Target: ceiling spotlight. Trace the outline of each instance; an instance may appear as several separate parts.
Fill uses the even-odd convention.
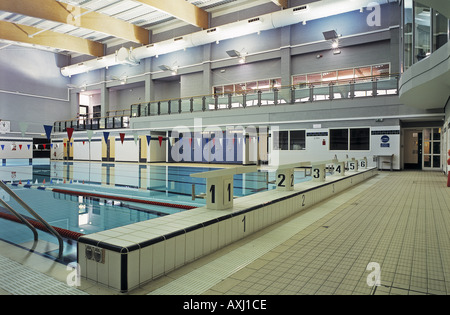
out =
[[[333,40],[331,47],[334,49],[337,49],[339,46],[339,41],[337,40]]]
[[[229,56],[234,58],[235,57],[239,58],[239,62],[240,64],[244,64],[246,62],[246,58],[245,54],[241,54],[239,51],[233,50],[228,50],[230,51],[226,51],[226,52]]]
[[[225,52],[231,57],[239,57],[241,56],[240,52],[239,52],[235,50],[230,50]]]
[[[170,71],[172,75],[177,75],[178,71],[178,67],[172,67],[165,65],[160,65],[159,68],[164,71]]]
[[[323,37],[324,35],[325,40],[334,40],[338,38],[339,37],[336,31],[334,30],[329,31],[323,32]]]

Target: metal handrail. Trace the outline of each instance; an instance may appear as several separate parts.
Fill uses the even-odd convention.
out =
[[[29,227],[32,231],[34,235],[34,240],[37,241],[38,239],[38,235],[37,231],[34,226],[31,225],[22,215],[17,212],[2,199],[0,197],[0,204],[2,205],[15,216],[24,224]]]
[[[4,183],[0,180],[0,187],[6,192],[17,202],[34,217],[47,228],[49,232],[55,236],[58,240],[59,244],[59,254],[58,258],[62,258],[63,250],[63,240],[59,233],[40,216],[30,207],[15,193]]]

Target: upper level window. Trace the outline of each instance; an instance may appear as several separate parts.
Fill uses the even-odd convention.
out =
[[[281,88],[281,78],[276,78],[272,79],[269,79],[254,81],[245,82],[226,85],[213,86],[213,93],[217,95],[225,95],[230,94],[234,95],[249,94],[257,93],[259,91],[265,92],[270,91]]]
[[[382,64],[335,70],[326,71],[314,73],[295,75],[292,78],[292,84],[301,88],[310,85],[318,86],[325,85],[329,85],[330,83],[337,84],[347,84],[351,81],[362,82],[371,81],[373,77],[377,77],[377,79],[381,79],[384,77],[389,77],[390,71],[390,63]]]

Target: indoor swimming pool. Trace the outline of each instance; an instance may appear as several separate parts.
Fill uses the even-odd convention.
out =
[[[190,177],[193,173],[217,170],[217,167],[193,166],[184,166],[173,164],[95,163],[81,162],[50,162],[33,165],[5,165],[0,167],[0,179],[4,182],[27,204],[52,226],[79,234],[86,235],[164,216],[205,205],[205,198],[192,198],[193,190],[198,197],[205,193],[206,179]],[[263,170],[253,173],[234,175],[234,198],[268,190],[274,189],[275,172]],[[0,239],[19,246],[28,247],[33,238],[31,231],[24,225],[5,219],[9,211],[0,206]],[[59,252],[55,236],[39,230],[39,240],[48,243],[42,253],[55,258]],[[15,210],[27,217],[32,216],[4,191],[0,189],[0,197]],[[76,242],[68,238],[64,244],[64,257],[69,262],[76,258]],[[303,171],[295,172],[295,184],[310,179]]]

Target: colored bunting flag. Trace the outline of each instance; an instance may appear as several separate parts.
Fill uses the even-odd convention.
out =
[[[105,143],[108,143],[109,132],[103,132]]]
[[[73,135],[74,128],[67,128],[67,133],[69,140],[69,142],[72,137],[72,133]]]
[[[50,136],[52,131],[53,126],[49,125],[44,125],[45,132],[48,140],[50,140]]]

